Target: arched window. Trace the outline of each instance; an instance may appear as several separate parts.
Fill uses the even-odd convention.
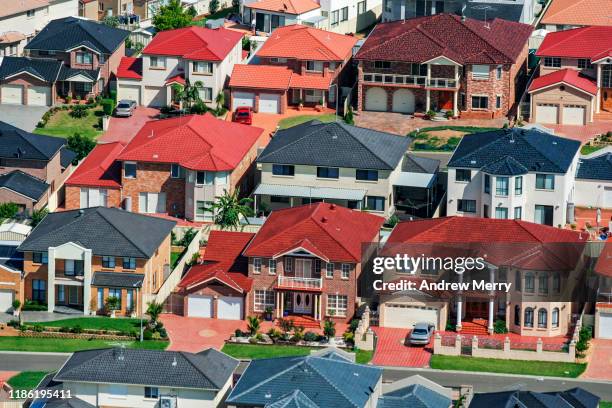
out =
[[[520,292],[521,290],[521,276],[520,271],[517,270],[515,274],[515,280],[516,290]]]
[[[523,325],[526,327],[533,327],[534,312],[533,308],[529,308],[531,307],[525,309],[524,316],[524,321]]]
[[[519,305],[515,305],[514,312],[514,323],[515,325],[520,326],[520,313],[521,313]]]
[[[559,308],[554,308],[552,312],[552,327],[554,328],[558,328],[559,326]]]
[[[538,311],[538,328],[547,328],[547,317],[548,313],[546,309],[542,308],[541,307]]]
[[[547,273],[543,273],[539,275],[539,280],[538,285],[539,293],[543,294],[547,294],[548,292],[548,281],[549,281]]]
[[[525,291],[528,292],[532,293],[534,292],[535,284],[535,279],[533,274],[531,273],[527,273],[525,277]]]
[[[555,273],[553,276],[553,292],[556,293],[560,293],[561,288],[560,287],[560,277],[559,273]]]

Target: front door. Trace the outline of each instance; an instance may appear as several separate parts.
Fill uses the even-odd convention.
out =
[[[453,108],[453,94],[452,92],[448,92],[440,91],[439,94],[439,109],[450,110],[454,109]]]
[[[487,302],[473,301],[468,301],[466,305],[466,318],[487,318],[488,316]]]
[[[612,112],[612,88],[603,88],[601,91],[601,109],[605,111]]]
[[[313,294],[309,293],[293,293],[293,313],[300,314],[311,314],[313,310]]]

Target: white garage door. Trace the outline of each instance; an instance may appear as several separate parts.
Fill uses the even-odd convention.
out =
[[[205,317],[209,318],[212,317],[212,300],[213,300],[211,296],[195,295],[188,295],[188,317]]]
[[[366,92],[365,109],[369,111],[387,111],[387,94],[385,90],[381,88],[369,88]]]
[[[394,92],[393,97],[393,101],[392,108],[393,112],[406,113],[413,113],[415,110],[415,98],[413,92],[407,89],[399,89]]]
[[[27,93],[27,101],[28,105],[39,106],[47,106],[51,105],[51,88],[44,86],[29,86]]]
[[[568,105],[563,107],[563,124],[568,125],[585,125],[585,106]]]
[[[23,104],[23,87],[20,85],[4,85],[1,91],[2,95],[1,102],[4,104]]]
[[[274,94],[260,94],[259,103],[259,112],[268,113],[280,113],[280,95]]]
[[[558,122],[558,112],[559,106],[551,104],[538,104],[536,107],[536,122],[540,123],[557,124]]]
[[[12,290],[0,290],[0,312],[8,312],[11,308],[12,310],[12,305],[14,293]]]
[[[140,97],[141,87],[136,85],[119,85],[118,94],[118,100],[122,100],[124,99],[136,101],[137,104],[140,104]]]
[[[415,306],[403,304],[385,303],[384,308],[384,320],[383,325],[384,327],[405,328],[412,328],[415,323],[422,322],[426,322],[433,323],[437,329],[439,312],[438,309],[424,306]]]
[[[612,313],[600,313],[599,325],[598,330],[598,338],[612,339]]]
[[[166,87],[145,87],[144,98],[144,105],[154,107],[162,107],[167,105],[166,98]]]
[[[604,200],[603,206],[606,208],[612,208],[612,187],[604,187],[604,197],[603,202]]]
[[[239,297],[220,297],[218,300],[218,307],[217,316],[219,319],[236,320],[242,320],[243,302],[243,298]]]
[[[233,92],[233,108],[234,110],[239,107],[243,107],[244,106],[253,108],[254,106],[254,95],[253,93],[243,92]]]

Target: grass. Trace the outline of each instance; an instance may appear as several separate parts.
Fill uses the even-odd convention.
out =
[[[468,134],[499,130],[498,128],[484,127],[460,126],[445,125],[437,127],[426,127],[410,133],[407,135],[414,139],[412,146],[413,150],[428,151],[453,151],[461,141],[463,134]],[[433,134],[433,133],[442,131],[451,131],[458,132],[456,135],[448,136]]]
[[[366,364],[370,362],[373,357],[374,351],[361,350],[357,350],[356,355],[356,363],[362,364]]]
[[[332,122],[336,119],[336,115],[332,114],[325,114],[321,115],[303,115],[295,116],[283,119],[278,123],[280,129],[284,129],[298,125],[315,119],[324,122]],[[342,117],[338,117],[338,120],[342,121]]]
[[[583,145],[580,151],[581,154],[586,155],[590,154],[603,148],[603,146],[597,146],[587,145]]]
[[[257,359],[292,356],[305,356],[310,354],[311,350],[309,347],[284,345],[268,345],[244,344],[226,343],[223,347],[221,351],[237,359]]]
[[[182,251],[180,252],[171,252],[171,270],[175,270],[174,269],[183,253]]]
[[[505,360],[460,356],[453,356],[433,355],[430,362],[431,368],[445,370],[452,370],[514,374],[572,378],[576,378],[586,370],[586,364],[554,362],[510,360]]]
[[[99,119],[102,115],[102,107],[98,107],[88,110],[88,114],[86,117],[77,119],[70,116],[70,110],[60,110],[53,114],[44,128],[36,128],[34,133],[66,138],[76,133],[82,134],[80,135],[96,139],[102,132],[97,127]]]
[[[0,350],[8,351],[57,352],[69,353],[81,350],[107,348],[115,346],[124,345],[129,348],[163,350],[168,346],[168,342],[162,341],[143,341],[142,343],[135,341],[129,342],[98,340],[59,338],[41,338],[13,336],[0,337]]]
[[[603,401],[599,403],[599,408],[612,408],[612,402],[603,402]]]
[[[39,371],[24,371],[12,377],[8,380],[8,384],[16,391],[22,390],[29,391],[37,387],[42,380],[48,373]]]
[[[25,324],[32,325],[40,325],[46,327],[74,327],[79,326],[83,329],[104,330],[114,330],[118,331],[129,332],[140,327],[140,319],[119,318],[101,317],[84,317],[38,323],[29,322]]]

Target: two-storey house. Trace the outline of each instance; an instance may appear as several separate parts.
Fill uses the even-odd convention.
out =
[[[272,35],[256,53],[257,64],[235,65],[229,84],[231,91],[231,110],[244,106],[252,107],[256,112],[275,113],[285,113],[288,106],[317,105],[336,107],[342,82],[349,81],[346,77],[350,70],[347,65],[351,58],[353,49],[357,41],[355,37],[333,33],[310,27],[296,24],[277,28]]]
[[[409,113],[435,111],[452,111],[454,116],[482,118],[504,117],[514,110],[517,87],[526,70],[528,47],[527,42],[532,30],[531,26],[499,19],[485,22],[444,13],[431,16],[378,24],[369,35],[355,57],[358,62],[358,110]]]
[[[236,31],[223,28],[212,29],[193,26],[184,28],[159,32],[144,49],[142,57],[135,59],[126,57],[122,62],[118,74],[118,98],[135,100],[138,104],[157,107],[168,106],[175,100],[172,85],[200,84],[199,94],[201,100],[210,107],[214,107],[216,97],[224,88],[235,64],[241,63],[243,58],[242,43],[243,34]]]
[[[531,116],[530,121],[545,124],[584,125],[598,118],[612,118],[612,25],[587,27],[549,33],[545,38],[536,54],[540,58],[539,77],[532,81],[529,90],[531,101]]]
[[[125,39],[130,35],[128,31],[111,27],[106,25],[76,17],[69,17],[51,21],[46,27],[31,40],[25,48],[28,57],[5,57],[0,66],[0,103],[49,106],[68,97],[84,99],[97,95],[108,89],[109,83],[114,77],[121,59],[125,54]]]
[[[109,312],[107,300],[112,297],[119,299],[115,312],[120,315],[141,314],[146,310],[145,296],[156,293],[169,273],[171,240],[170,235],[176,222],[132,213],[117,208],[93,207],[85,209],[51,213],[44,218],[18,248],[24,255],[23,268],[24,290],[20,301],[29,300],[47,306],[47,312],[54,312],[55,308],[64,307],[80,310],[85,314],[93,312]]]
[[[608,10],[612,9],[612,0],[552,0],[547,8],[545,13],[539,21],[538,28],[543,28],[550,32],[561,31],[576,28],[590,26],[610,26]]]

